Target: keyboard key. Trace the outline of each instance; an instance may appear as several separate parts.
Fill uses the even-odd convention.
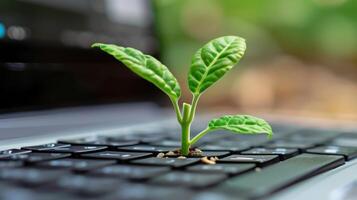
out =
[[[62,143],[76,145],[96,146],[106,146],[114,148],[119,147],[126,146],[135,145],[139,143],[139,141],[135,140],[121,140],[111,141],[103,137],[99,137],[91,138],[93,137],[90,137],[86,138],[82,138],[67,140],[61,140],[58,142]]]
[[[318,145],[318,144],[322,144],[326,143],[326,142],[331,139],[328,137],[314,136],[303,134],[296,133],[289,135],[283,138],[285,139],[285,140],[293,142],[302,143],[312,143]]]
[[[53,143],[48,143],[48,144],[32,146],[23,147],[22,149],[30,150],[35,151],[44,151],[57,148],[65,147],[69,147],[71,145],[67,144]]]
[[[11,157],[4,158],[4,160],[23,161],[29,163],[41,162],[42,161],[52,160],[69,157],[71,156],[71,154],[57,153],[46,153],[30,152],[32,153],[22,154],[18,154],[10,156]]]
[[[55,192],[57,193],[55,194],[48,191],[40,190],[42,191],[36,190],[31,189],[33,188],[25,188],[18,185],[10,184],[0,184],[0,199],[9,200],[25,200],[23,199],[30,200],[79,200],[81,199],[71,197],[67,194]]]
[[[118,141],[127,140],[135,140],[140,142],[141,143],[149,144],[150,143],[157,142],[163,140],[167,137],[166,135],[158,134],[126,134],[128,135],[116,136],[118,137],[112,136],[106,136],[106,138],[110,141],[115,141],[120,140]]]
[[[231,153],[228,151],[209,151],[205,150],[207,151],[202,151],[201,155],[191,156],[189,157],[216,157],[220,158],[228,155]],[[177,157],[177,155],[175,155],[169,156],[171,155],[167,156],[168,157]]]
[[[325,154],[336,155],[340,155],[344,156],[346,160],[350,160],[357,157],[357,147],[348,147],[330,146],[321,146],[306,150],[306,152],[311,153]]]
[[[31,186],[36,185],[40,185],[48,183],[50,183],[54,180],[66,173],[64,171],[56,170],[37,169],[29,168],[19,168],[11,169],[7,168],[9,169],[0,169],[0,179],[4,179],[3,180],[16,182],[29,185]]]
[[[82,154],[81,157],[86,158],[106,159],[113,159],[123,161],[131,160],[141,158],[147,157],[152,155],[152,153],[133,152],[128,152],[110,151],[101,151],[103,152],[99,152],[84,154]]]
[[[196,188],[202,188],[214,185],[224,180],[227,176],[223,174],[207,174],[188,172],[184,172],[177,171],[162,175],[151,180],[150,183],[165,185],[169,185],[180,186]]]
[[[233,197],[223,194],[216,193],[208,191],[204,191],[200,193],[195,193],[195,196],[190,200],[243,200],[243,199],[237,196]],[[246,200],[245,198],[244,200]]]
[[[228,164],[220,163],[218,164],[212,165],[202,164],[191,166],[187,168],[188,171],[202,173],[222,173],[231,175],[235,175],[243,173],[251,170],[255,168],[255,164],[236,164],[230,163]]]
[[[168,172],[169,172],[170,168],[169,167],[157,166],[146,166],[126,165],[110,165],[112,166],[107,166],[103,168],[94,171],[90,173],[94,174],[108,176],[113,177],[117,177],[136,180],[144,180],[164,174]]]
[[[199,159],[197,158],[188,158],[184,159],[172,158],[162,158],[153,157],[149,158],[137,160],[132,161],[132,163],[136,164],[151,165],[166,166],[177,167],[175,168],[187,166],[195,163],[199,162]]]
[[[76,145],[78,146],[73,145],[71,146],[58,148],[45,150],[43,150],[47,152],[60,153],[71,153],[75,154],[86,153],[99,151],[107,149],[107,147],[103,146],[84,146]]]
[[[121,147],[117,148],[120,150],[127,151],[147,152],[154,153],[164,153],[170,151],[172,151],[176,148],[170,147],[158,146],[144,145],[135,145],[133,146]]]
[[[3,168],[13,168],[22,166],[25,164],[21,161],[10,161],[0,160],[0,169]]]
[[[212,151],[223,151],[240,152],[248,149],[252,146],[249,143],[245,142],[220,142],[222,143],[212,144],[207,144],[199,147],[199,149],[203,150],[203,151],[207,150]]]
[[[159,199],[166,200],[178,200],[189,199],[193,196],[192,191],[183,188],[177,187],[166,187],[163,185],[152,185],[136,184],[130,183],[132,184],[123,184],[117,189],[115,193],[112,197],[111,199],[116,200],[116,199],[125,200],[161,200]]]
[[[244,196],[252,198],[265,197],[270,194],[291,185],[295,183],[344,164],[344,160],[342,156],[323,155],[313,154],[302,154],[297,156],[296,156],[279,163],[264,168],[260,171],[254,171],[237,177],[233,177],[217,187],[215,191],[219,191],[225,194]]]
[[[302,143],[312,143],[316,145],[325,143],[329,140],[338,135],[338,133],[332,131],[320,129],[303,129],[293,132],[286,136],[284,138],[290,141],[292,141]]]
[[[11,157],[9,156],[20,154],[24,154],[32,152],[30,150],[14,149],[7,149],[9,150],[4,150],[0,151],[0,158]]]
[[[284,139],[281,139],[273,141],[267,143],[261,146],[268,148],[295,148],[301,150],[307,149],[316,146],[316,144],[315,143],[303,142],[299,142],[291,141]]]
[[[257,146],[269,140],[265,135],[248,135],[240,134],[238,135],[234,134],[230,134],[228,131],[227,136],[229,137],[224,138],[223,142],[220,143],[233,143],[233,144],[237,143],[242,144],[246,144],[249,146]],[[218,140],[219,142],[223,140]]]
[[[37,166],[52,168],[67,168],[76,171],[82,172],[95,169],[109,165],[115,164],[117,162],[113,160],[98,160],[82,159],[78,159],[64,158],[66,159],[55,160],[38,163]]]
[[[218,160],[218,162],[231,163],[254,163],[261,167],[269,165],[274,163],[279,162],[279,157],[276,155],[239,155],[235,154]]]
[[[344,133],[335,138],[329,143],[332,145],[340,146],[353,147],[357,147],[357,134],[355,133]]]
[[[116,179],[100,177],[90,177],[82,175],[68,175],[61,178],[55,183],[56,187],[75,193],[88,196],[95,196],[103,194],[105,194],[118,188],[122,183],[123,182],[117,179]]]
[[[177,147],[177,148],[181,146],[181,142],[178,140],[160,140],[162,141],[157,141],[149,144],[156,146],[164,146],[173,147]]]
[[[241,154],[256,155],[279,155],[280,159],[284,160],[299,154],[297,153],[299,153],[298,149],[284,148],[254,148],[249,150],[241,152]]]

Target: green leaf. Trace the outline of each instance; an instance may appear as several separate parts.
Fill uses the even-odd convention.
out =
[[[245,134],[261,134],[266,133],[270,138],[273,134],[271,126],[264,120],[259,118],[247,115],[227,115],[210,121],[208,127],[211,130],[215,130],[220,129],[232,131],[236,133]]]
[[[111,55],[124,64],[132,71],[141,77],[154,84],[171,98],[175,100],[179,98],[181,94],[181,90],[178,82],[171,72],[168,69],[168,68],[152,56],[143,54],[141,51],[131,48],[127,48],[111,44],[94,43],[91,47],[97,47],[107,53]]]
[[[197,95],[205,91],[209,87],[217,81],[238,62],[244,54],[246,48],[246,44],[244,39],[240,37],[234,36],[225,36],[223,37],[217,38],[209,42],[196,52],[192,60],[192,61],[188,77],[188,81],[189,87],[192,92]]]

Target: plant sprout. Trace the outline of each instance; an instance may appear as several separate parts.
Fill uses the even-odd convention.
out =
[[[182,134],[180,155],[187,156],[190,152],[190,147],[196,143],[203,136],[210,132],[218,130],[226,130],[241,134],[267,134],[270,138],[272,135],[272,128],[265,120],[247,115],[227,115],[211,120],[206,128],[191,139],[190,132],[191,125],[194,119],[198,102],[202,94],[212,85],[237,64],[244,54],[246,48],[246,44],[243,38],[236,36],[225,36],[214,39],[206,44],[194,54],[188,76],[188,82],[189,88],[192,94],[192,103],[182,103],[182,112],[179,103],[179,99],[181,95],[181,90],[178,82],[168,68],[152,56],[143,54],[141,51],[128,47],[123,47],[111,44],[96,43],[92,45],[111,55],[116,59],[120,61],[133,72],[150,82],[167,94],[171,102],[176,113],[177,120],[181,127]]]

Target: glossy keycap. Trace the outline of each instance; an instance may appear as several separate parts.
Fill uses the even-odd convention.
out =
[[[82,159],[78,159],[66,158],[64,159],[47,161],[45,162],[38,163],[37,166],[52,168],[67,168],[76,171],[86,171],[95,169],[109,165],[115,164],[117,162],[113,160],[100,160]]]
[[[223,163],[220,163],[212,165],[204,164],[195,165],[188,167],[187,166],[187,171],[189,171],[201,173],[222,173],[231,175],[235,175],[243,173],[251,170],[255,168],[255,164],[235,164],[231,163],[227,164]]]
[[[240,152],[248,149],[252,146],[249,143],[245,142],[233,142],[227,141],[225,142],[215,143],[203,145],[198,148],[202,150],[219,151],[223,151]]]
[[[107,149],[107,147],[103,146],[90,146],[74,145],[70,145],[72,146],[56,148],[52,149],[44,150],[45,152],[60,153],[70,153],[77,154],[93,152],[99,151]]]
[[[33,185],[38,185],[50,183],[54,180],[66,173],[65,171],[55,170],[40,169],[30,168],[15,168],[11,169],[7,168],[8,169],[0,169],[0,179],[2,179],[8,181],[12,181],[24,184]]]
[[[116,177],[129,179],[138,180],[144,180],[164,174],[168,172],[169,172],[170,168],[169,167],[157,166],[149,166],[129,165],[110,165],[112,166],[107,166],[96,170],[90,173],[94,174],[107,176],[112,177]]]
[[[254,163],[261,167],[269,165],[275,163],[279,161],[279,157],[276,155],[242,155],[234,154],[232,155],[218,160],[218,162],[231,163]]]
[[[129,152],[111,151],[103,151],[99,152],[82,154],[81,157],[86,158],[105,159],[113,159],[123,161],[131,160],[141,158],[147,157],[152,155],[152,153],[134,152]]]
[[[148,158],[137,160],[132,161],[131,163],[135,164],[150,165],[166,166],[177,167],[182,167],[186,166],[199,162],[200,159],[196,158],[188,158],[184,159],[172,158],[164,158],[150,157],[152,158]]]
[[[119,147],[118,150],[128,151],[145,152],[158,153],[172,151],[176,149],[173,147],[156,146],[148,145],[133,145],[135,146]]]
[[[35,151],[44,151],[52,149],[64,147],[68,147],[70,146],[69,144],[53,143],[49,143],[47,144],[32,146],[23,147],[22,149],[30,150]]]
[[[325,154],[334,155],[340,155],[344,156],[346,160],[350,160],[357,157],[357,147],[348,147],[330,146],[321,146],[306,150],[306,152],[311,153]]]
[[[259,171],[254,171],[229,179],[217,187],[217,191],[223,192],[225,194],[235,195],[255,198],[260,197],[265,197],[270,194],[298,182],[341,165],[344,164],[344,160],[342,156],[323,155],[313,154],[302,154],[273,165],[263,168]]]
[[[62,143],[76,145],[96,146],[107,146],[113,148],[125,146],[135,145],[139,143],[139,141],[137,140],[110,140],[106,138],[102,137],[91,137],[87,138],[82,138],[67,140],[61,140],[58,142]]]
[[[200,188],[211,186],[218,183],[222,181],[226,178],[226,175],[222,174],[207,174],[188,172],[183,172],[178,171],[174,172],[171,172],[167,174],[159,176],[151,181],[150,182],[154,184],[167,185],[172,185],[176,186],[180,185],[185,187]]]
[[[7,149],[9,150],[4,150],[0,151],[0,158],[3,158],[8,157],[14,155],[29,153],[31,152],[30,150],[16,149]]]
[[[121,184],[116,190],[114,195],[109,199],[116,200],[158,200],[191,200],[194,194],[191,190],[183,188],[178,186],[174,187],[165,185],[141,184],[135,184],[132,183],[128,184]],[[208,198],[204,200],[209,200]]]
[[[94,196],[108,193],[120,187],[120,184],[122,184],[122,181],[118,179],[109,178],[103,177],[92,177],[81,175],[68,175],[62,177],[55,182],[55,186],[66,191],[83,195],[88,196]]]
[[[293,148],[301,150],[305,150],[306,149],[311,148],[317,145],[316,143],[312,142],[303,142],[293,141],[286,139],[277,139],[279,140],[275,140],[262,145],[263,147],[270,148]]]
[[[241,154],[254,155],[279,155],[279,156],[282,160],[287,159],[296,155],[298,155],[299,152],[298,149],[286,148],[254,148],[249,150],[241,152]]]
[[[71,154],[65,153],[48,153],[30,152],[32,153],[22,154],[18,154],[10,156],[11,157],[4,158],[4,160],[23,161],[28,163],[32,163],[44,161],[52,160],[69,157],[71,156]]]

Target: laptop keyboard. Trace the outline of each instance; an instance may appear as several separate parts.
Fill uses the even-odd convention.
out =
[[[190,199],[195,200],[218,199],[224,200],[239,199],[257,199],[266,197],[316,175],[343,165],[357,156],[357,134],[345,133],[315,129],[291,129],[280,125],[273,128],[276,133],[272,140],[268,140],[262,135],[256,135],[252,136],[215,133],[205,136],[196,148],[203,150],[203,156],[212,157],[218,157],[217,163],[213,165],[203,163],[200,157],[191,157],[184,159],[172,157],[162,158],[156,157],[160,153],[165,153],[179,148],[178,136],[179,130],[151,130],[147,134],[133,132],[132,134],[120,135],[101,136],[58,141],[54,143],[38,145],[0,151],[0,199],[114,199],[118,200],[165,199]]]

